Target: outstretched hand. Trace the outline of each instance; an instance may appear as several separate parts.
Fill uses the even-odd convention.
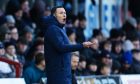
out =
[[[95,42],[86,41],[88,42],[83,42],[84,49],[85,48],[89,48],[93,45],[95,45]]]

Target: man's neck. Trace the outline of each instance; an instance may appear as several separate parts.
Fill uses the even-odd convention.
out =
[[[36,65],[37,68],[42,71],[44,70],[41,65]]]

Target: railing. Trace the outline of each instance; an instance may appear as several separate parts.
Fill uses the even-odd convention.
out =
[[[1,57],[0,56],[0,61],[5,62],[9,64],[14,66],[16,71],[16,76],[17,78],[21,76],[21,64],[17,62],[11,60]]]

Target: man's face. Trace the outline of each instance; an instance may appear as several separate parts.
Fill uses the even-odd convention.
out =
[[[66,22],[66,12],[64,8],[57,8],[55,14],[54,15],[60,24],[65,24]]]
[[[103,57],[102,59],[102,63],[108,65],[112,65],[112,60],[113,62],[112,58]]]
[[[31,32],[27,32],[25,35],[26,40],[29,42],[31,42],[33,39],[33,34]]]
[[[122,50],[122,45],[120,44],[121,45],[116,45],[115,48],[116,53],[120,53]]]
[[[99,45],[99,43],[97,39],[93,39],[90,41],[96,45],[93,45],[90,47],[96,50],[98,49]]]
[[[6,49],[2,48],[0,50],[0,56],[3,56],[5,54],[5,50]]]
[[[45,64],[46,66],[45,60],[42,60],[40,64],[41,64],[42,67],[41,68],[42,71],[46,70],[45,69]]]
[[[138,40],[132,42],[134,46],[135,49],[140,49],[140,41]]]
[[[81,20],[83,21],[79,21],[79,24],[81,28],[85,28],[86,26],[86,20]]]
[[[140,52],[136,53],[133,54],[134,59],[140,62]]]
[[[19,37],[17,28],[13,28],[15,29],[11,30],[11,38],[15,39],[13,40],[18,40]]]
[[[111,68],[107,67],[103,67],[103,69],[101,71],[102,75],[110,75],[111,71]]]
[[[26,49],[27,51],[28,45],[26,44],[19,43],[18,46],[18,48],[21,53],[25,53]]]
[[[89,66],[90,70],[94,72],[98,71],[97,70],[97,65],[92,64],[90,65]]]
[[[29,12],[29,8],[30,10],[29,6],[29,2],[28,1],[24,1],[26,2],[22,3],[21,7],[24,13],[25,11],[26,13]]]
[[[85,69],[87,64],[87,62],[86,61],[83,61],[79,62],[78,68],[79,67],[83,69]]]
[[[111,51],[112,45],[110,44],[105,44],[104,47],[104,49],[110,52]]]
[[[7,47],[6,52],[7,53],[10,55],[15,55],[16,51],[15,46],[11,45]]]
[[[79,59],[80,58],[76,56],[72,56],[71,64],[72,68],[72,70],[76,70],[76,69],[78,65]]]

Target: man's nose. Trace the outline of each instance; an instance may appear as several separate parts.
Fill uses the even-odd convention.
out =
[[[64,17],[66,17],[66,14],[63,14]]]

